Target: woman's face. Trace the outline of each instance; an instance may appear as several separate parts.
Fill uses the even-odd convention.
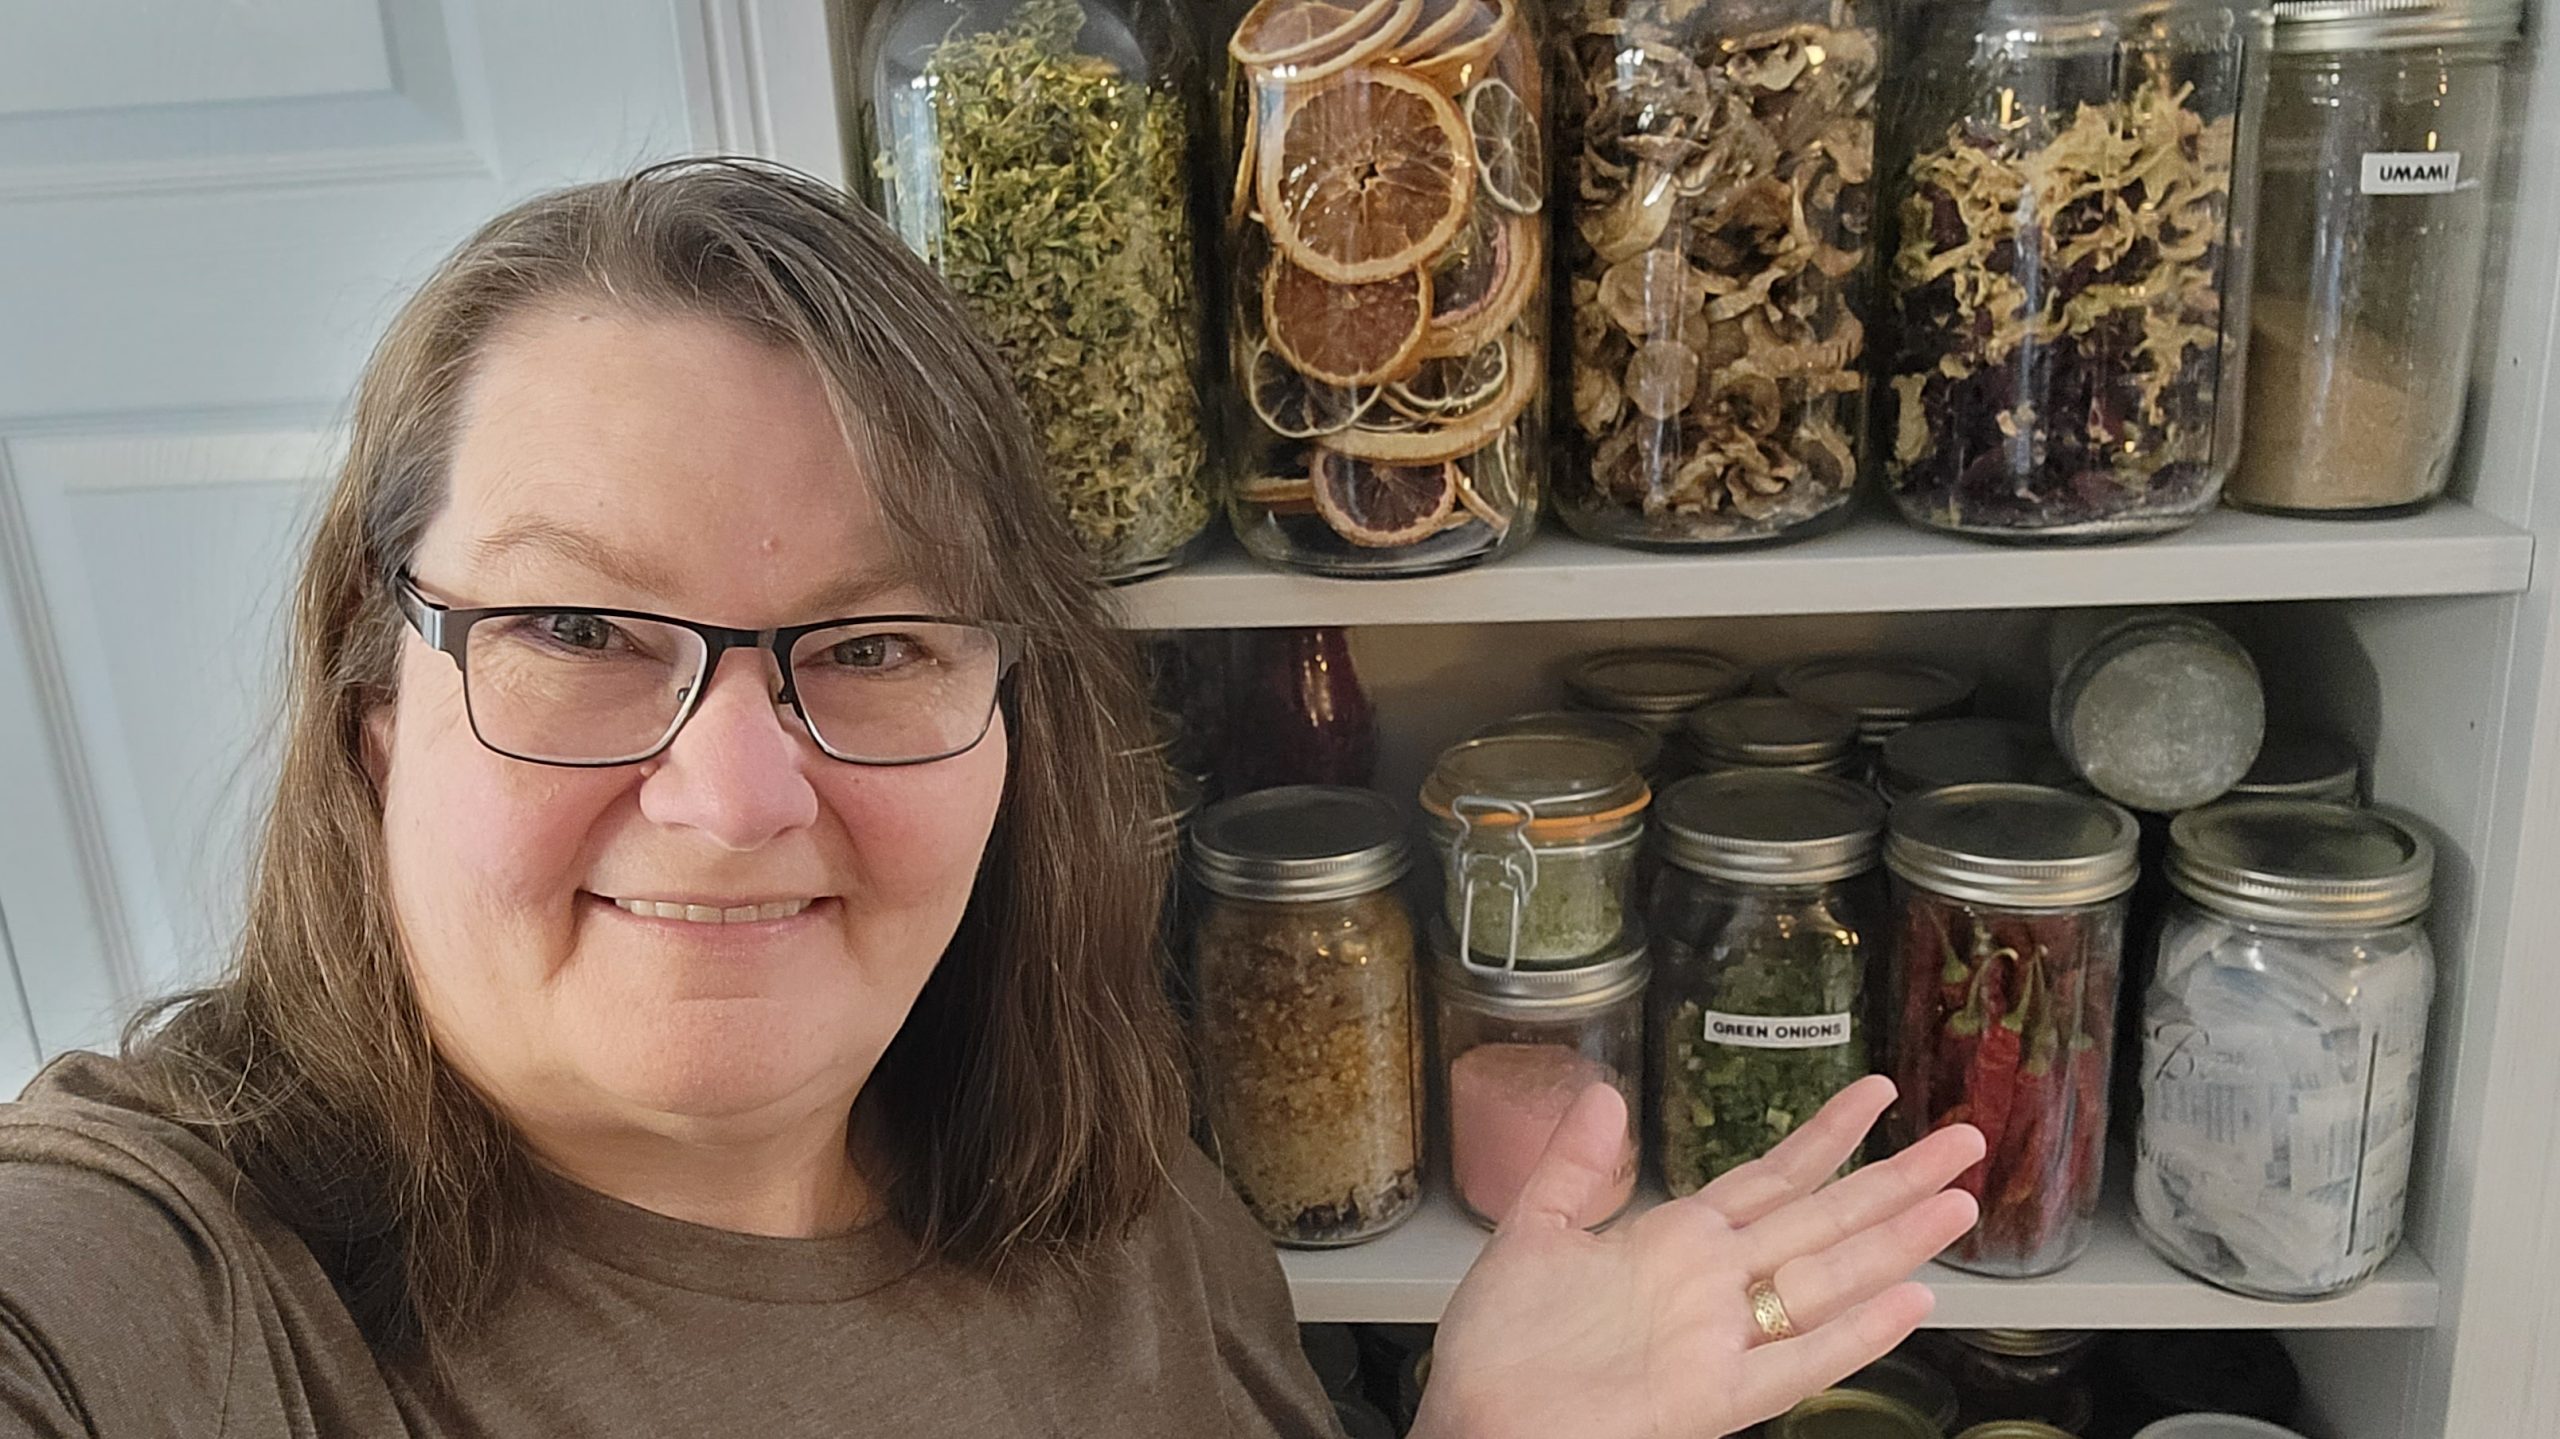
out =
[[[999,800],[1008,754],[1001,720],[973,750],[932,764],[880,769],[828,759],[784,706],[768,653],[730,649],[673,746],[641,765],[575,770],[503,758],[474,739],[457,666],[406,631],[396,700],[371,727],[392,893],[415,986],[440,1052],[523,1126],[556,1135],[696,1134],[782,1126],[848,1103],[905,1017],[962,915]],[[521,316],[490,342],[470,384],[446,506],[427,530],[412,569],[424,594],[443,605],[565,604],[637,609],[743,629],[940,607],[896,566],[875,495],[843,441],[814,368],[795,354],[708,319],[645,318],[597,305]],[[788,918],[716,924],[632,914],[616,900],[726,907],[812,901]]]

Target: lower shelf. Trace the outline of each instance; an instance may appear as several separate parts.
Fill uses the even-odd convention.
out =
[[[2181,1274],[2154,1255],[2134,1231],[2120,1197],[2111,1196],[2090,1250],[2058,1274],[2030,1280],[1992,1280],[1933,1265],[1920,1275],[1939,1297],[1931,1326],[1958,1328],[2237,1328],[2270,1329],[2423,1328],[2436,1322],[2439,1284],[2425,1262],[2404,1247],[2369,1283],[2337,1299],[2298,1304],[2270,1303],[2229,1294]],[[1281,1253],[1301,1322],[1437,1322],[1450,1294],[1488,1237],[1443,1194],[1435,1193],[1416,1216],[1386,1237],[1349,1249]]]

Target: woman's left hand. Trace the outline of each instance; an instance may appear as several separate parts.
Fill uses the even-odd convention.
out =
[[[1568,1113],[1517,1205],[1453,1295],[1435,1343],[1431,1381],[1412,1435],[1432,1439],[1711,1439],[1776,1415],[1885,1354],[1927,1318],[1935,1298],[1909,1275],[1973,1226],[1976,1201],[1947,1185],[1983,1154],[1983,1138],[1968,1125],[1940,1130],[1893,1158],[1832,1179],[1894,1097],[1891,1081],[1872,1076],[1847,1088],[1767,1156],[1726,1173],[1695,1195],[1668,1202],[1594,1235],[1573,1221],[1608,1188],[1624,1151],[1625,1103],[1612,1087],[1595,1085]],[[1763,1278],[1773,1283],[1795,1336],[1772,1340],[1755,1319],[1749,1288]]]

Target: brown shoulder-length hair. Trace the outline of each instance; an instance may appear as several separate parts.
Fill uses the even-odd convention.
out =
[[[777,166],[695,159],[537,197],[492,220],[450,256],[400,312],[365,370],[353,405],[351,447],[313,536],[293,608],[280,775],[234,967],[217,985],[155,1004],[128,1029],[124,1052],[154,1106],[213,1140],[318,1254],[378,1351],[433,1350],[504,1293],[549,1223],[530,1159],[499,1114],[437,1057],[411,993],[384,884],[380,802],[361,757],[365,716],[393,699],[401,625],[386,589],[443,503],[465,383],[492,330],[530,307],[569,301],[718,319],[800,352],[816,366],[910,573],[927,577],[951,612],[1019,624],[1030,637],[1004,697],[1012,758],[988,850],[960,927],[864,1092],[896,1160],[885,1179],[893,1214],[931,1258],[1008,1276],[1073,1268],[1134,1221],[1163,1183],[1159,1148],[1181,1123],[1179,1064],[1153,952],[1167,857],[1139,841],[1164,794],[1144,753],[1144,701],[1133,647],[1111,625],[1068,528],[1044,496],[1032,429],[1003,369],[956,302],[879,221],[828,186]]]

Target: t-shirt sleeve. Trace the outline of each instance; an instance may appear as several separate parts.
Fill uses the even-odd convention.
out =
[[[1289,1439],[1339,1439],[1343,1431],[1299,1341],[1291,1297],[1272,1244],[1207,1157],[1185,1142],[1170,1166],[1176,1191],[1192,1216],[1216,1347],[1234,1405],[1260,1419],[1263,1432]]]

